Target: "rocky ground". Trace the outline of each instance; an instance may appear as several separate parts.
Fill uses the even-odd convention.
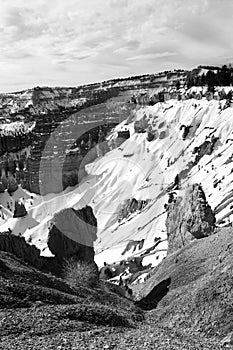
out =
[[[135,292],[138,296],[138,304],[144,311],[135,307],[133,302],[109,292],[106,284],[100,283],[93,290],[79,285],[75,289],[75,284],[69,285],[64,279],[43,273],[23,262],[12,254],[0,251],[0,349],[15,349],[19,350],[36,349],[121,349],[159,349],[163,350],[214,349],[233,349],[232,316],[232,229],[219,229],[214,235],[192,242],[183,248],[171,254],[157,267],[151,273],[151,277]],[[164,279],[169,281],[167,292],[163,294],[164,290],[158,287]]]
[[[183,328],[179,328],[181,329],[164,327],[159,321],[155,311],[147,312],[146,319],[143,323],[139,323],[135,328],[130,328],[95,325],[91,323],[87,326],[84,322],[75,318],[75,314],[70,313],[78,306],[67,307],[55,306],[39,306],[38,308],[11,310],[1,312],[1,318],[2,322],[0,348],[3,349],[16,349],[20,350],[29,349],[62,349],[66,350],[71,349],[137,349],[168,349],[172,350],[205,349],[231,349],[232,347],[227,340],[220,341],[218,337],[207,338],[202,332],[188,332]]]
[[[14,254],[0,251],[0,349],[25,349],[52,348],[57,349],[59,344],[60,339],[67,339],[67,346],[72,343],[75,335],[82,337],[83,334],[88,335],[100,332],[105,334],[108,329],[122,329],[135,328],[137,323],[142,321],[144,317],[142,311],[133,305],[133,303],[110,292],[104,284],[98,283],[93,290],[79,283],[75,284],[69,285],[64,278],[59,278],[42,272],[29,265],[18,258]]]

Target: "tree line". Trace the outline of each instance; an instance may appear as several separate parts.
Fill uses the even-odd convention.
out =
[[[189,88],[193,86],[207,86],[210,91],[215,87],[213,86],[228,86],[232,84],[233,84],[233,69],[231,66],[223,65],[222,67],[200,66],[198,68],[193,70],[188,74],[186,84],[187,82],[187,87]],[[203,73],[201,76],[199,73],[201,68],[208,69],[207,74]]]

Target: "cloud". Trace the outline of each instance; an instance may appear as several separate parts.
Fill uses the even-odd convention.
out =
[[[0,0],[0,63],[1,84],[0,90],[4,90],[7,83],[12,82],[12,90],[21,83],[24,89],[26,84],[39,85],[41,81],[46,84],[53,82],[57,85],[76,85],[86,82],[92,82],[118,76],[124,76],[158,71],[173,68],[188,68],[204,62],[211,64],[232,57],[233,45],[231,39],[231,34],[233,27],[233,2],[226,0],[115,0],[56,0],[56,7],[52,1],[42,0],[14,0],[13,5],[8,0]]]
[[[122,9],[123,7],[127,7],[129,3],[129,0],[111,0],[110,5],[110,6],[114,8],[118,8]]]
[[[174,52],[164,52],[160,53],[151,53],[145,54],[134,56],[127,58],[128,61],[142,60],[146,61],[149,60],[153,60],[160,59],[166,57],[170,57],[176,55],[176,53]]]

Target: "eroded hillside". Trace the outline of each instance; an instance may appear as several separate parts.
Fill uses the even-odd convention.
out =
[[[167,255],[167,232],[166,227],[167,205],[178,197],[182,197],[188,187],[195,183],[201,184],[206,200],[215,215],[217,225],[229,225],[232,221],[232,156],[232,107],[226,107],[226,101],[189,99],[184,101],[171,100],[151,106],[141,106],[123,122],[116,126],[103,142],[108,144],[109,150],[106,154],[99,153],[94,162],[85,165],[86,176],[80,185],[66,190],[58,194],[49,194],[42,196],[30,193],[20,188],[13,193],[4,192],[0,194],[1,207],[1,230],[6,232],[9,228],[13,234],[24,236],[26,240],[34,244],[49,255],[46,243],[50,228],[50,222],[54,214],[65,208],[71,207],[77,209],[89,204],[92,207],[98,223],[97,239],[95,242],[96,262],[101,266],[104,262],[111,263],[139,256],[142,266],[157,265]],[[14,209],[14,200],[23,199],[28,215],[20,218],[13,217]],[[54,185],[50,176],[46,178],[47,187]],[[73,234],[74,241],[80,239]],[[92,150],[87,151],[87,159]]]

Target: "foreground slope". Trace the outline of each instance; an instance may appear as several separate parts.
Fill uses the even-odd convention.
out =
[[[221,229],[216,233],[209,237],[194,241],[187,246],[167,256],[164,261],[150,272],[150,277],[145,283],[140,286],[135,287],[135,293],[138,300],[136,304],[147,310],[151,310],[155,309],[156,321],[169,329],[184,329],[191,334],[193,332],[198,332],[210,338],[217,337],[222,344],[227,339],[233,346],[233,311],[232,307],[233,287],[232,278],[233,266],[232,262],[233,242],[232,229],[227,229]]]
[[[180,279],[184,261],[182,257],[185,251],[181,251],[180,272],[172,274],[172,289],[169,300],[169,295],[163,299],[157,309],[147,312],[145,321],[141,322],[144,316],[129,302],[101,289],[92,290],[82,287],[77,290],[62,280],[42,273],[19,260],[9,253],[0,253],[1,284],[0,293],[1,306],[0,311],[1,326],[0,335],[0,348],[7,349],[60,349],[66,350],[77,349],[117,349],[122,350],[135,349],[139,350],[143,348],[164,350],[169,349],[177,350],[198,349],[229,349],[229,342],[224,340],[223,335],[227,333],[227,322],[230,329],[230,314],[227,320],[220,319],[219,328],[225,326],[219,331],[205,333],[205,326],[210,327],[209,318],[213,319],[215,315],[224,310],[217,309],[216,314],[211,315],[211,309],[207,310],[207,319],[200,306],[196,311],[191,309],[191,316],[197,316],[197,322],[193,324],[188,320],[189,308],[185,308],[188,297],[183,296],[184,288],[189,286],[197,293],[196,304],[199,304],[199,294],[204,308],[209,304],[204,301],[206,294],[203,290],[202,284],[197,284],[185,285],[189,274]],[[197,258],[195,263],[199,263],[202,258],[194,255],[197,251],[195,245],[187,247],[187,253],[194,252],[190,255]],[[214,267],[219,270],[211,253],[206,260],[211,259]],[[231,271],[224,262],[224,275]],[[149,283],[155,282],[156,274],[153,274]],[[196,282],[202,278],[201,274],[196,273]],[[193,272],[193,265],[189,264],[185,270],[187,273],[190,267]],[[217,238],[213,248],[220,244]],[[220,297],[217,293],[216,301],[220,301]],[[222,240],[223,246],[229,241]],[[211,299],[211,294],[207,294],[207,298]],[[191,290],[186,290],[188,296]],[[218,305],[215,301],[212,307]],[[171,261],[167,257],[164,261]],[[178,276],[178,281],[173,277]],[[228,300],[224,299],[223,305]],[[162,272],[166,274],[166,268]],[[145,292],[149,290],[149,284]],[[225,259],[229,262],[229,257]],[[229,300],[231,296],[228,292]]]
[[[38,349],[42,343],[46,346],[53,344],[54,339],[63,336],[63,341],[66,336],[72,340],[77,331],[81,338],[86,337],[97,332],[113,331],[119,327],[119,331],[124,330],[129,327],[135,327],[135,324],[142,321],[143,315],[141,311],[134,307],[132,303],[109,292],[107,288],[103,286],[90,289],[79,284],[78,288],[62,279],[49,274],[45,274],[22,261],[12,254],[0,251],[0,348],[9,349],[15,348],[20,349]]]

